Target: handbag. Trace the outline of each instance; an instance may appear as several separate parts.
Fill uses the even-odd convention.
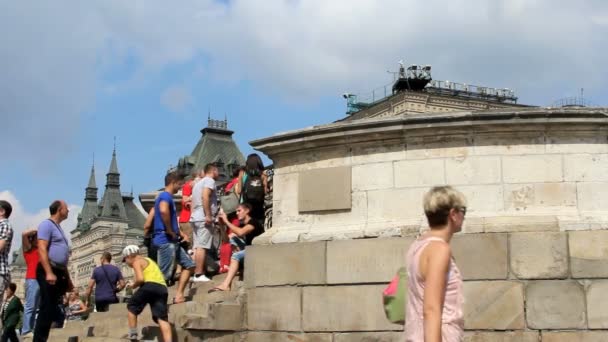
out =
[[[239,198],[235,192],[234,190],[236,186],[233,186],[228,193],[220,197],[220,205],[222,209],[226,214],[230,214],[235,213],[237,208],[240,203]]]
[[[405,313],[407,297],[407,269],[402,266],[397,272],[389,284],[383,292],[383,304],[386,317],[391,322],[397,324],[405,324]]]

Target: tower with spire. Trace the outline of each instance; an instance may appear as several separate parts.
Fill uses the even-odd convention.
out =
[[[86,286],[93,270],[99,263],[100,256],[105,251],[109,251],[115,256],[114,260],[118,266],[124,266],[117,262],[122,249],[129,244],[139,245],[143,237],[143,227],[145,220],[142,212],[134,205],[132,193],[122,193],[120,187],[120,175],[117,159],[116,144],[114,144],[110,166],[106,176],[106,183],[102,198],[98,201],[98,189],[96,184],[95,169],[93,164],[85,192],[84,205],[78,217],[77,227],[71,232],[72,248],[72,256],[70,262],[70,269],[75,285],[81,287]],[[131,270],[123,267],[123,275],[128,278]]]

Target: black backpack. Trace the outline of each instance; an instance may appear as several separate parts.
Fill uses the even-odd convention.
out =
[[[252,175],[246,172],[243,178],[243,202],[253,204],[259,204],[264,202],[265,195],[265,191],[263,181],[261,174]]]

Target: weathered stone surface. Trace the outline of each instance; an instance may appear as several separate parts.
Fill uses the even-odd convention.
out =
[[[352,171],[352,191],[371,190],[390,188],[394,187],[393,165],[392,161],[385,163],[376,163],[353,166]]]
[[[582,285],[575,281],[534,281],[529,283],[526,288],[526,307],[528,327],[532,329],[586,329],[585,296]]]
[[[469,137],[465,135],[453,134],[455,135],[432,135],[421,137],[414,137],[406,135],[406,144],[407,148],[406,155],[406,159],[420,159],[443,158],[463,158],[473,154],[473,149]]]
[[[574,155],[564,155],[564,164],[565,180],[567,181],[582,182],[604,182],[608,181],[608,160],[608,154],[578,154]],[[608,146],[604,141],[604,146]]]
[[[405,265],[405,255],[411,243],[415,239],[411,238],[375,238],[371,239],[361,239],[353,240],[333,241],[327,242],[327,284],[369,283],[388,282],[394,275],[397,269]]]
[[[332,342],[332,334],[325,334],[313,333],[305,334],[299,333],[277,332],[248,332],[246,336],[245,341],[250,342],[283,342],[287,341],[294,342]]]
[[[247,292],[247,325],[249,330],[297,331],[301,331],[301,302],[302,288],[294,287],[273,287],[271,288],[263,288],[249,289]]]
[[[272,285],[301,284],[324,284],[326,279],[325,267],[326,265],[326,247],[325,242],[313,242],[309,243],[286,244],[268,245],[255,245],[247,247],[247,257],[245,263],[245,281],[247,287],[252,287]]]
[[[560,155],[536,155],[532,156],[502,156],[503,182],[508,183],[560,182],[563,180],[562,167],[562,159]]]
[[[474,153],[477,155],[518,155],[541,154],[545,153],[545,138],[543,132],[506,132],[504,133],[496,132],[490,133],[480,133],[475,135],[474,140]]]
[[[461,271],[465,280],[500,279],[506,279],[508,274],[508,240],[506,234],[459,234],[454,237],[451,243],[452,247],[452,252],[457,264]]]
[[[303,294],[302,327],[304,331],[315,331],[319,332],[332,331],[377,331],[402,330],[403,326],[392,324],[386,319],[381,302],[381,294],[386,285],[362,285],[358,286],[307,287],[303,288]]]
[[[298,194],[298,181],[299,173],[290,173],[288,174],[275,174],[273,177],[273,200],[281,200],[287,198],[297,198]]]
[[[466,197],[468,211],[472,213],[482,213],[489,212],[494,213],[503,211],[504,207],[503,192],[503,187],[500,185],[468,185],[466,186],[458,186],[457,189],[461,191]],[[418,201],[422,202],[422,198]]]
[[[352,161],[353,165],[361,164],[374,163],[389,161],[401,160],[405,159],[405,144],[402,140],[396,141],[389,141],[385,140],[378,144],[371,145],[367,144],[359,144],[352,146]]]
[[[335,334],[333,342],[402,342],[404,338],[403,337],[403,332],[365,332],[361,333],[339,333]]]
[[[238,331],[242,329],[243,325],[242,310],[242,305],[235,303],[216,303],[208,305],[210,306],[206,314],[189,314],[179,315],[175,321],[178,326],[185,329],[198,330],[229,331]]]
[[[524,232],[547,231],[559,231],[559,224],[556,216],[499,216],[497,217],[489,217],[483,219],[483,229],[486,233],[495,232]]]
[[[608,329],[608,310],[607,306],[608,302],[608,280],[596,280],[598,281],[593,281],[587,290],[587,308],[588,326],[592,329]]]
[[[517,331],[511,331],[509,332],[466,332],[464,342],[539,342],[539,332]]]
[[[608,277],[608,231],[603,230],[601,231],[578,231],[569,233],[570,262],[572,277],[577,278],[601,278]]]
[[[320,212],[314,212],[313,231],[310,233],[324,232],[333,232],[338,229],[345,230],[346,226],[357,226],[361,231],[364,226],[367,216],[367,192],[363,191],[351,193],[352,202],[351,209],[347,210],[326,211]]]
[[[474,330],[513,330],[525,328],[524,313],[524,301],[523,286],[520,282],[504,281],[476,281],[472,282],[465,282],[464,287],[465,300],[464,313],[465,329]]]
[[[608,341],[608,331],[577,331],[552,332],[546,331],[542,333],[542,342],[603,342]]]
[[[382,221],[388,221],[414,217],[423,215],[422,199],[424,194],[429,189],[422,188],[404,189],[388,189],[384,190],[368,191],[368,220],[371,221],[377,220]]]
[[[554,207],[570,207],[574,210],[577,203],[576,187],[576,183],[538,183],[536,184],[506,184],[504,189],[506,197],[506,203],[505,207],[508,209],[527,210],[539,208]]]
[[[500,157],[491,156],[483,157],[468,157],[463,159],[455,158],[446,159],[445,163],[447,179],[447,183],[452,185],[473,184],[477,185],[482,184],[494,184],[501,183],[501,162]]]
[[[606,142],[606,132],[602,133],[598,131],[565,131],[561,131],[548,133],[546,139],[547,140],[546,149],[546,153],[564,153],[566,158],[569,154],[580,153],[608,153],[608,145]]]
[[[556,232],[527,232],[525,233],[514,233],[510,235],[510,262],[512,271],[519,279],[536,279],[565,278],[568,274],[568,254],[567,237],[566,233]]]
[[[608,182],[588,182],[582,183],[582,182],[577,184],[577,197],[578,207],[580,211],[601,211],[605,212],[608,211],[608,203],[604,194],[608,193]]]
[[[298,193],[298,211],[303,212],[337,210],[351,209],[352,176],[352,171],[350,166],[335,167],[309,170],[300,172],[299,176]]]
[[[394,166],[395,182],[395,187],[399,188],[406,187],[419,187],[439,185],[446,183],[445,175],[444,160],[440,159],[430,159],[426,160],[408,160],[395,162]]]

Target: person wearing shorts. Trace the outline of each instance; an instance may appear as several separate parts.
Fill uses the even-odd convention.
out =
[[[205,282],[211,280],[205,276],[204,271],[206,257],[208,252],[211,248],[214,236],[217,232],[215,221],[215,217],[218,211],[218,205],[215,180],[219,177],[218,167],[213,164],[207,164],[204,169],[205,177],[194,185],[192,196],[192,211],[190,220],[193,228],[193,243],[195,266],[194,275],[192,279],[193,282]]]
[[[134,340],[138,339],[137,322],[137,317],[144,309],[146,305],[150,305],[153,320],[159,325],[161,332],[164,341],[172,341],[172,332],[170,324],[168,321],[168,292],[164,277],[158,265],[149,258],[145,258],[139,255],[139,248],[135,245],[129,245],[124,248],[122,253],[124,262],[134,270],[134,283],[126,285],[133,288],[139,288],[130,299],[127,305],[129,331],[125,338]]]

